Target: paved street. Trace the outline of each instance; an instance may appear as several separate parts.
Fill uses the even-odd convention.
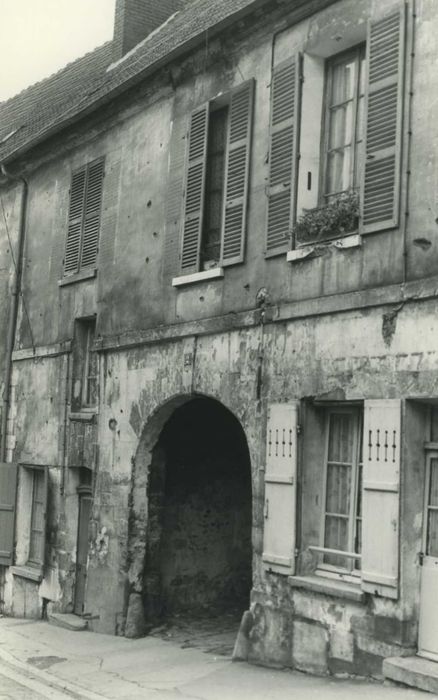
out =
[[[232,662],[230,657],[216,652],[209,634],[204,644],[200,630],[195,635],[194,647],[187,644],[187,630],[163,630],[162,634],[137,640],[131,640],[85,632],[74,632],[49,625],[47,622],[16,620],[4,618],[0,620],[0,700],[4,698],[39,700],[43,697],[47,700],[69,698],[92,700],[138,700],[142,698],[150,700],[320,700],[427,700],[430,695],[417,691],[350,679],[319,678],[296,672],[274,670]],[[222,653],[227,646],[223,637],[217,649]]]

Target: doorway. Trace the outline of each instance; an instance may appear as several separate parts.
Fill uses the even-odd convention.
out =
[[[422,560],[420,594],[420,609],[418,654],[438,662],[438,602],[437,598],[438,582],[438,451],[428,451],[426,461],[425,500],[424,510]]]
[[[86,587],[88,551],[88,534],[92,503],[91,486],[78,486],[79,504],[78,530],[77,545],[76,570],[74,607],[74,613],[81,616],[84,612]]]
[[[242,614],[249,606],[249,596],[252,580],[252,550],[251,539],[252,499],[250,458],[244,430],[235,416],[217,401],[207,398],[194,398],[176,409],[164,426],[153,450],[148,485],[148,517],[145,572],[144,577],[144,604],[147,621],[151,624],[161,624],[164,619],[186,618],[191,620],[206,616],[211,619],[230,619],[234,614],[238,623]]]

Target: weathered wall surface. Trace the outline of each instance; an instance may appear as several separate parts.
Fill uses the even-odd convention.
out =
[[[433,24],[436,8],[433,2],[421,2],[417,10],[415,59],[413,64],[412,137],[409,150],[406,136],[403,172],[409,167],[411,173],[407,204],[402,202],[400,228],[364,237],[361,248],[342,250],[327,245],[316,256],[290,266],[283,255],[269,260],[264,259],[268,167],[270,74],[273,32],[283,29],[276,38],[275,61],[280,60],[300,49],[307,57],[320,59],[332,51],[365,39],[366,19],[397,4],[392,0],[384,4],[342,0],[311,18],[294,25],[294,14],[285,7],[246,21],[245,25],[210,43],[208,58],[202,50],[130,94],[130,102],[119,99],[113,107],[69,134],[67,138],[53,143],[50,158],[39,151],[39,167],[31,173],[28,226],[33,235],[27,239],[24,287],[36,344],[46,344],[71,337],[73,316],[84,312],[77,300],[78,287],[89,288],[95,296],[100,335],[113,337],[130,330],[151,328],[160,324],[209,317],[254,307],[257,290],[267,286],[272,303],[313,298],[404,281],[404,235],[407,249],[407,279],[436,273],[438,268],[436,250],[434,143],[438,140],[431,114],[436,77],[431,68],[434,37]],[[178,275],[186,135],[190,110],[252,77],[256,78],[256,85],[246,250],[244,264],[227,269],[224,279],[175,290],[171,285],[172,276]],[[59,287],[62,271],[71,171],[104,154],[106,161],[97,281]],[[24,318],[18,342],[27,348],[30,341]],[[332,37],[342,15],[342,33]],[[402,178],[402,192],[406,195],[406,181]],[[402,216],[406,206],[410,217]]]
[[[243,627],[242,656],[250,659],[312,670],[379,674],[382,657],[415,647],[419,578],[417,555],[421,545],[424,411],[413,399],[438,397],[436,289],[421,283],[408,301],[405,281],[437,274],[436,182],[437,120],[431,118],[438,79],[433,63],[437,6],[433,0],[418,1],[416,46],[413,65],[412,136],[409,155],[409,193],[403,180],[403,206],[409,213],[399,228],[363,237],[361,249],[340,250],[328,245],[318,256],[290,266],[284,256],[264,260],[272,37],[277,30],[276,61],[300,49],[314,56],[329,51],[322,38],[338,41],[332,31],[341,16],[347,39],[351,30],[355,41],[364,39],[365,19],[383,3],[344,0],[295,26],[285,5],[252,18],[194,55],[117,101],[112,108],[85,122],[51,144],[51,156],[39,149],[37,167],[28,164],[30,189],[23,291],[31,324],[21,309],[17,349],[48,346],[72,339],[74,319],[97,314],[97,329],[103,343],[98,431],[99,457],[96,466],[90,539],[87,605],[97,631],[135,636],[146,628],[142,603],[149,516],[147,484],[155,443],[174,409],[196,394],[217,399],[239,419],[248,441],[252,475],[253,592],[251,610]],[[412,399],[404,407],[405,430],[401,535],[401,598],[397,603],[373,597],[361,603],[292,588],[285,577],[265,573],[262,566],[265,439],[267,403],[316,397],[341,399],[394,398]],[[186,130],[190,109],[254,76],[256,87],[247,241],[244,264],[226,269],[224,279],[174,290],[170,280],[178,273]],[[43,596],[64,612],[73,607],[79,471],[65,468],[65,403],[69,398],[65,354],[15,362],[9,444],[10,453],[17,461],[50,465],[49,569],[41,587],[8,578],[8,590],[17,592],[13,614],[39,614]],[[102,155],[106,160],[97,279],[61,286],[71,171]],[[10,263],[0,218],[0,330],[7,315]],[[267,288],[266,324],[257,311],[236,331],[238,312],[255,309],[258,289]],[[158,328],[154,343],[125,348],[126,333]],[[5,194],[11,232],[16,232],[19,215],[19,188]],[[195,322],[178,335],[183,321]],[[168,343],[158,340],[167,327]]]

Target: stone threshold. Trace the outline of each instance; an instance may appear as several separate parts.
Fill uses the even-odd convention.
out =
[[[395,657],[384,659],[382,669],[384,677],[389,680],[426,691],[431,693],[438,694],[438,663],[418,656],[409,656],[405,657]]]
[[[49,624],[73,631],[83,631],[88,629],[88,623],[86,619],[77,615],[69,613],[48,613],[47,617]]]

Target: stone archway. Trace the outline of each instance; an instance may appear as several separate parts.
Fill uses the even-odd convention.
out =
[[[145,632],[168,615],[206,612],[216,615],[233,611],[239,616],[248,608],[252,576],[251,518],[252,508],[251,470],[248,446],[242,426],[235,416],[217,400],[203,396],[186,396],[175,398],[153,416],[146,426],[136,458],[133,500],[134,511],[129,548],[131,553],[130,579],[134,583],[129,601],[126,635],[137,636],[141,629]]]

